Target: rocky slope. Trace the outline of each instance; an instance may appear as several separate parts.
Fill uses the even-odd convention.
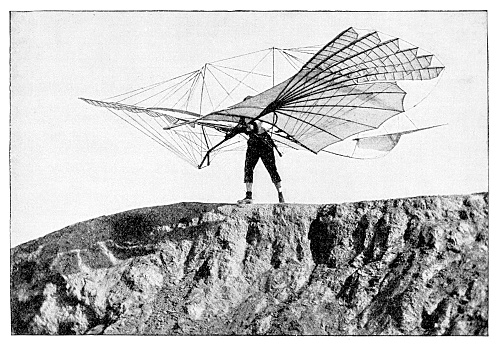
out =
[[[474,194],[465,196],[423,197],[327,205],[256,205],[246,206],[188,203],[140,209],[98,218],[73,225],[11,250],[11,328],[13,334],[153,334],[186,335],[202,334],[331,335],[409,334],[414,335],[488,335],[488,194]]]

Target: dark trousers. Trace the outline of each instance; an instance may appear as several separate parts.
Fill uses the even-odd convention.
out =
[[[256,165],[260,158],[265,166],[270,175],[272,182],[275,184],[281,181],[280,177],[277,171],[274,154],[273,147],[262,141],[258,140],[252,140],[248,140],[248,145],[246,153],[244,182],[247,183],[253,183],[253,175],[254,169]]]

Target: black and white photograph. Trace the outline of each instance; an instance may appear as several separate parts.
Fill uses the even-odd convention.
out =
[[[337,11],[331,10],[278,10],[27,10],[9,11],[10,155],[10,335],[284,336],[473,336],[488,338],[489,299],[489,84],[488,10]]]

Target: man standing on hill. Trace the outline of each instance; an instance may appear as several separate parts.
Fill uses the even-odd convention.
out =
[[[277,189],[280,204],[285,202],[281,188],[281,179],[277,171],[275,162],[274,147],[276,150],[276,145],[266,130],[261,125],[259,121],[246,122],[248,119],[241,117],[239,123],[231,132],[227,134],[227,138],[243,133],[248,135],[247,147],[244,172],[244,181],[246,185],[246,195],[244,199],[238,201],[239,204],[251,204],[253,201],[252,196],[253,174],[255,167],[260,158],[265,166],[270,175],[272,181]]]

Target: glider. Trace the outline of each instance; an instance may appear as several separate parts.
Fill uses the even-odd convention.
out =
[[[419,48],[409,45],[397,38],[383,40],[376,31],[361,35],[353,28],[348,28],[320,49],[315,46],[287,49],[271,48],[209,63],[195,71],[103,100],[80,98],[92,105],[105,108],[197,168],[207,167],[218,153],[244,149],[244,139],[240,136],[234,137],[229,134],[242,117],[246,122],[259,121],[266,125],[275,143],[280,147],[309,151],[315,153],[324,152],[333,153],[333,146],[348,139],[355,144],[353,154],[344,156],[355,158],[354,151],[364,149],[388,152],[395,147],[403,135],[438,126],[381,134],[374,132],[387,121],[404,113],[404,100],[407,93],[400,84],[406,82],[415,83],[438,78],[445,67],[440,64],[433,65],[434,55],[419,53]],[[280,71],[275,61],[279,58],[286,62],[292,73]],[[287,73],[287,77],[278,82],[278,72]],[[376,134],[365,137],[357,137],[361,132]],[[262,68],[270,60],[269,69]]]

